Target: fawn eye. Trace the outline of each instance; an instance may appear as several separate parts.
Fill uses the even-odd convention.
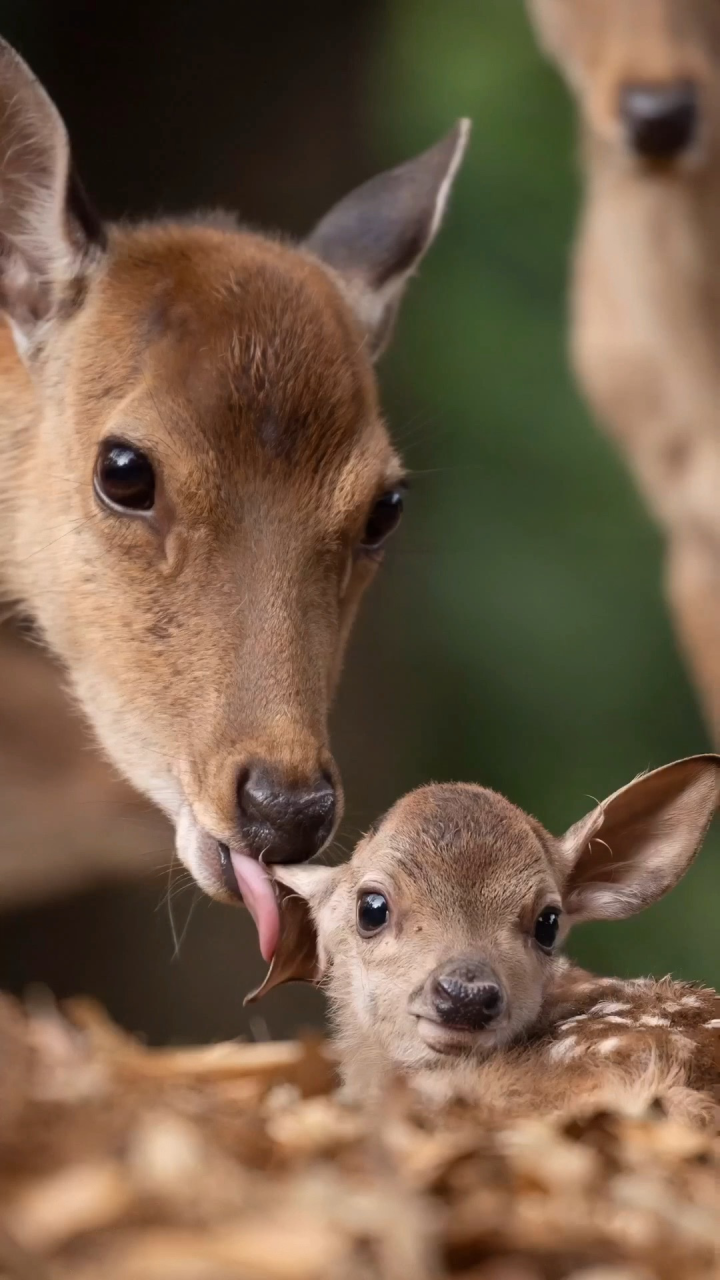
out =
[[[369,936],[376,933],[385,926],[389,918],[389,905],[385,896],[381,893],[373,891],[361,894],[358,900],[357,909],[357,923],[359,932],[364,936]]]
[[[560,916],[559,910],[554,908],[546,908],[537,918],[534,929],[534,938],[538,945],[544,950],[548,951],[552,950],[556,940],[559,928]]]
[[[130,444],[116,440],[106,440],[101,443],[96,464],[94,482],[96,494],[107,505],[113,508],[133,512],[147,512],[153,509],[155,498],[155,473],[151,462],[145,453]]]
[[[400,489],[395,489],[384,494],[377,500],[371,512],[366,525],[361,544],[363,549],[371,551],[378,549],[385,540],[398,524],[403,511],[403,497]]]

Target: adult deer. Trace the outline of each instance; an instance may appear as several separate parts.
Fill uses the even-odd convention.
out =
[[[667,537],[667,589],[675,623],[715,738],[720,739],[720,233],[720,9],[713,0],[528,0],[541,42],[563,73],[577,101],[581,120],[585,196],[575,254],[572,291],[572,359],[589,403],[622,452],[646,502]]]
[[[403,469],[381,417],[372,363],[388,339],[405,284],[437,233],[466,143],[467,121],[415,160],[368,182],[332,209],[302,246],[243,232],[226,217],[103,227],[91,209],[74,170],[65,129],[52,102],[19,56],[4,42],[0,46],[0,304],[9,322],[0,334],[0,595],[28,613],[68,671],[72,687],[110,758],[176,824],[178,853],[202,888],[212,895],[244,899],[256,921],[264,954],[272,953],[277,927],[275,899],[261,861],[299,861],[317,852],[330,838],[341,813],[342,787],[328,744],[327,715],[352,619],[402,508]]]

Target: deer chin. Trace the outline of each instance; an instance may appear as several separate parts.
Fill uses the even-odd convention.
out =
[[[215,898],[240,900],[250,912],[257,929],[260,950],[265,961],[269,963],[273,958],[279,937],[280,923],[279,909],[273,884],[264,865],[242,849],[232,848],[201,826],[197,821],[189,804],[184,804],[178,817],[176,831],[176,844],[178,856],[204,891]]]

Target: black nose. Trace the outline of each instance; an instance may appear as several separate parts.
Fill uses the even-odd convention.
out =
[[[239,822],[242,839],[251,854],[268,862],[289,863],[305,861],[319,851],[332,833],[336,810],[335,788],[329,776],[323,774],[303,785],[289,785],[264,765],[256,765],[245,771],[239,780],[238,791]]]
[[[487,965],[464,962],[443,971],[435,978],[433,996],[435,1011],[443,1024],[458,1029],[477,1031],[489,1026],[501,1013],[505,1003],[502,989],[495,975]]]
[[[675,158],[690,147],[696,138],[699,119],[697,92],[694,85],[687,80],[668,84],[628,84],[621,90],[621,113],[630,144],[639,155],[647,159],[668,160]]]

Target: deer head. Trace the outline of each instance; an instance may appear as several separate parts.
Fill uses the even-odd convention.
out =
[[[381,416],[372,362],[387,343],[404,288],[438,231],[467,139],[467,121],[416,160],[373,179],[339,203],[299,246],[239,230],[227,217],[104,227],[92,212],[73,168],[66,130],[52,102],[18,55],[3,42],[0,49],[0,299],[17,351],[4,334],[0,399],[0,590],[27,609],[68,670],[71,684],[110,758],[131,781],[165,810],[177,826],[179,855],[204,889],[215,896],[244,897],[258,923],[263,952],[271,955],[278,923],[274,897],[260,862],[304,860],[328,842],[342,811],[341,784],[328,744],[328,710],[355,611],[402,510],[403,468]]]
[[[542,45],[561,70],[578,101],[588,135],[609,156],[647,166],[697,167],[720,143],[720,12],[713,0],[527,0]]]

